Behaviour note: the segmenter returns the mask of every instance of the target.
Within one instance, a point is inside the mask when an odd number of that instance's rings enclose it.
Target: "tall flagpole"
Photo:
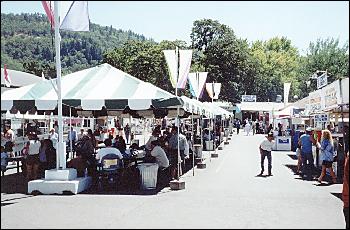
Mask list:
[[[179,110],[179,106],[177,106],[177,111],[178,129],[178,133],[177,138],[178,138],[177,142],[178,156],[178,168],[177,172],[178,174],[178,181],[180,178],[180,172],[181,166],[180,153],[179,144],[180,126]],[[176,55],[176,61],[177,67],[176,76],[176,82],[175,93],[176,97],[178,97],[177,90],[177,86],[179,78],[179,50],[177,46],[175,51]]]
[[[66,167],[65,154],[65,144],[63,141],[63,128],[62,107],[61,82],[61,71],[60,50],[60,43],[59,24],[60,26],[59,17],[59,5],[58,1],[54,1],[55,21],[55,41],[56,59],[56,63],[57,83],[58,105],[58,125],[59,133],[57,146],[56,161],[56,168],[59,169],[65,169]]]

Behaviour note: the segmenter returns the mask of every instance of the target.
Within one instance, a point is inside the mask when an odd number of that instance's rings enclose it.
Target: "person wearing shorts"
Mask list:
[[[332,167],[334,156],[334,151],[333,140],[331,134],[329,130],[323,130],[322,133],[322,141],[320,146],[321,154],[322,166],[322,170],[321,174],[318,179],[318,182],[322,183],[322,180],[326,173],[326,169],[330,169],[330,174],[332,178],[332,183],[336,183],[336,176],[334,172]]]
[[[35,132],[28,134],[29,140],[29,144],[28,153],[26,161],[27,175],[27,179],[28,181],[37,179],[38,177],[38,173],[40,162],[39,155],[39,151],[41,146],[41,142],[39,141],[37,136]]]

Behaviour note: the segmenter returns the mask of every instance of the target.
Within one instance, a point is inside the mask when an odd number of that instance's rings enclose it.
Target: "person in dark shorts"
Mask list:
[[[319,145],[321,152],[322,166],[322,170],[321,174],[318,179],[318,182],[322,183],[322,180],[326,173],[326,169],[330,169],[330,174],[332,178],[332,183],[336,183],[336,176],[334,172],[332,167],[334,156],[334,149],[332,136],[330,131],[328,130],[323,130],[322,133],[322,141],[320,145]]]

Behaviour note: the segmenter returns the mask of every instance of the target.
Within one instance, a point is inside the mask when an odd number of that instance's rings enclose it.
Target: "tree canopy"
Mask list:
[[[245,39],[237,37],[232,28],[213,19],[202,19],[194,21],[190,36],[191,44],[180,40],[155,42],[131,31],[124,31],[115,29],[110,26],[102,26],[95,24],[91,24],[90,32],[61,32],[61,54],[63,74],[91,67],[106,62],[140,79],[151,83],[171,93],[175,92],[170,83],[168,70],[163,51],[167,49],[192,49],[193,54],[190,72],[201,71],[208,71],[207,82],[215,82],[222,83],[219,99],[234,102],[239,102],[242,94],[257,95],[257,101],[275,101],[277,95],[283,95],[283,83],[291,82],[290,99],[296,94],[300,99],[317,88],[314,80],[309,87],[306,83],[316,71],[328,71],[329,82],[349,76],[349,47],[348,42],[341,46],[338,39],[331,38],[319,39],[315,42],[310,42],[306,55],[300,55],[298,50],[287,37],[274,37],[265,41],[257,41],[249,42]],[[55,77],[54,54],[54,49],[50,26],[45,15],[39,14],[1,14],[1,64],[7,64],[10,69],[20,70],[40,75],[42,71],[46,76]],[[190,96],[188,86],[180,94]],[[206,92],[202,100],[210,100]]]

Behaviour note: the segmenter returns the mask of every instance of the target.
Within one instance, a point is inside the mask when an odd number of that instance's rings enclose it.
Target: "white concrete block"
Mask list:
[[[92,178],[90,177],[79,177],[74,180],[67,181],[57,180],[43,180],[41,179],[28,182],[28,193],[30,194],[34,191],[38,191],[42,193],[43,194],[63,194],[63,192],[67,191],[71,192],[75,194],[79,193],[87,189],[91,186],[92,182]]]
[[[65,169],[58,169],[45,170],[45,180],[53,180],[62,181],[75,180],[77,177],[77,173],[76,169],[72,168],[67,168]]]

